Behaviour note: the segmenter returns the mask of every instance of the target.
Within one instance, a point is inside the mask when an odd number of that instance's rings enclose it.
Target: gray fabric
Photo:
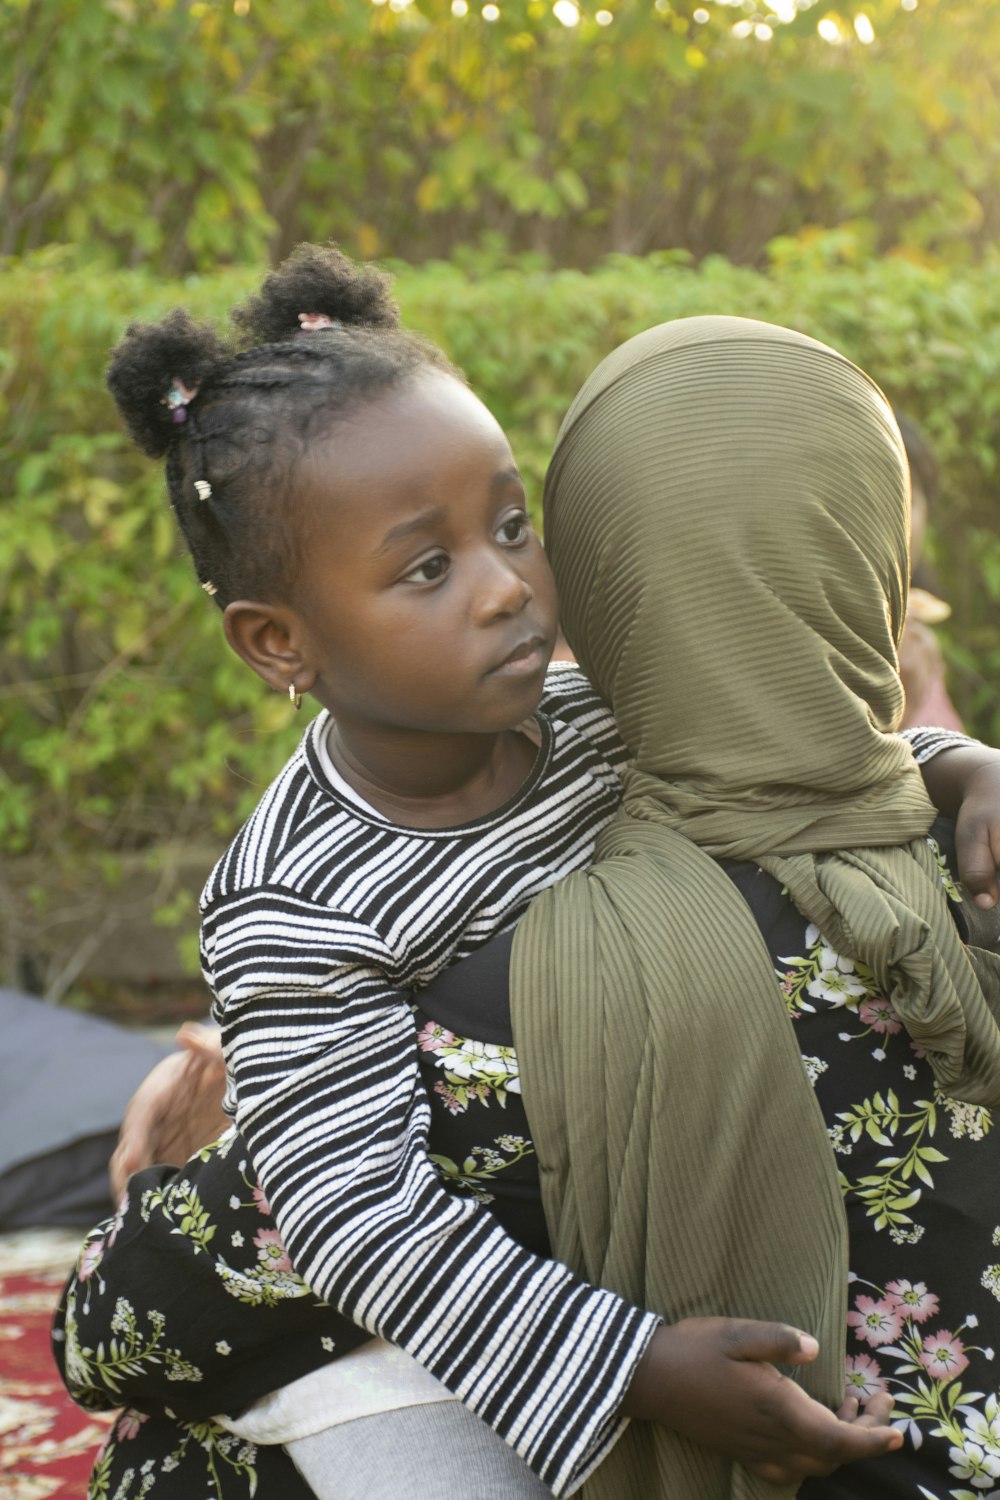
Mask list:
[[[454,1500],[459,1494],[481,1500],[541,1500],[552,1493],[511,1448],[467,1408],[456,1402],[448,1401],[397,1410],[337,1425],[311,1437],[287,1444],[287,1451],[319,1500],[400,1500]]]
[[[0,990],[0,1230],[43,1225],[89,1225],[109,1211],[107,1167],[127,1101],[147,1072],[172,1049],[110,1022],[51,1005],[12,989]]]

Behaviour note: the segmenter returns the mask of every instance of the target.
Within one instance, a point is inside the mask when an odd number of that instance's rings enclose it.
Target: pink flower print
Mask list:
[[[78,1273],[78,1281],[83,1282],[88,1280],[97,1268],[103,1258],[105,1249],[105,1241],[102,1237],[86,1243],[80,1258]]]
[[[264,1263],[269,1270],[280,1272],[291,1271],[292,1265],[280,1235],[276,1229],[272,1230],[261,1229],[254,1237],[254,1243],[258,1248],[258,1260]]]
[[[268,1201],[259,1185],[253,1188],[252,1193],[253,1200],[258,1211],[263,1215],[271,1217],[271,1210]]]
[[[964,1352],[964,1345],[960,1339],[948,1330],[942,1330],[928,1336],[923,1342],[923,1347],[919,1357],[920,1362],[933,1378],[939,1380],[949,1380],[959,1375],[967,1368],[969,1361]]]
[[[131,1440],[138,1436],[141,1426],[148,1419],[148,1415],[134,1410],[127,1410],[121,1414],[115,1428],[115,1436],[120,1440]]]
[[[863,1001],[859,1008],[859,1017],[862,1022],[876,1032],[888,1034],[898,1033],[902,1028],[901,1023],[890,1002],[882,996]]]
[[[434,1092],[440,1096],[446,1108],[453,1114],[463,1113],[467,1106],[458,1097],[452,1088],[446,1083],[439,1080],[434,1084]]]
[[[856,1396],[863,1405],[876,1393],[888,1390],[888,1381],[882,1377],[879,1365],[871,1356],[860,1354],[847,1357],[845,1367],[845,1379],[847,1393]]]
[[[907,1316],[917,1323],[922,1323],[938,1312],[939,1304],[938,1298],[927,1290],[925,1283],[921,1282],[914,1284],[907,1280],[900,1280],[886,1284],[886,1299],[897,1307]]]
[[[915,1041],[911,1040],[910,1045],[911,1050],[916,1057],[921,1060],[926,1057],[926,1050],[919,1044]]]
[[[886,1299],[877,1300],[861,1294],[855,1304],[857,1311],[849,1312],[847,1316],[848,1325],[854,1327],[858,1338],[874,1347],[893,1342],[902,1332],[903,1316],[897,1305]]]
[[[113,1245],[123,1225],[129,1204],[129,1195],[126,1189],[120,1201],[107,1238],[107,1245]]]
[[[428,1021],[418,1034],[418,1046],[421,1051],[433,1053],[442,1051],[455,1044],[457,1039],[455,1034],[432,1021]]]

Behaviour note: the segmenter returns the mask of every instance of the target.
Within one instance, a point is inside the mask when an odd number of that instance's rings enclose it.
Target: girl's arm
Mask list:
[[[206,970],[216,990],[228,1069],[235,1082],[237,1125],[294,1267],[313,1292],[367,1330],[405,1349],[513,1446],[557,1495],[571,1493],[606,1454],[623,1430],[620,1409],[635,1369],[659,1324],[657,1317],[575,1277],[560,1263],[535,1256],[509,1237],[477,1202],[446,1192],[426,1153],[429,1109],[418,1070],[414,1024],[406,995],[385,986],[391,957],[364,925],[284,891],[254,889],[206,912],[203,930]]]

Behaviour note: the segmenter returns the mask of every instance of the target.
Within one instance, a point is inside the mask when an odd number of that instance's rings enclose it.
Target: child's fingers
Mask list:
[[[785,1484],[800,1482],[804,1477],[824,1475],[845,1464],[879,1457],[902,1446],[902,1433],[888,1425],[893,1400],[889,1396],[857,1416],[858,1403],[849,1397],[836,1415],[804,1395],[799,1388],[786,1381],[774,1410],[778,1436],[771,1441],[771,1453],[748,1464],[752,1471],[772,1483]],[[854,1415],[848,1415],[853,1403]]]
[[[955,839],[958,875],[969,896],[983,909],[990,909],[1000,903],[1000,884],[997,877],[997,868],[1000,863],[1000,769],[992,762],[977,769],[969,779],[967,792],[956,817]]]
[[[1000,899],[1000,886],[997,879],[997,865],[1000,854],[1000,806],[995,819],[982,813],[967,813],[959,816],[956,826],[956,851],[959,877],[969,896],[983,909],[991,909]]]
[[[889,1421],[894,1409],[894,1399],[889,1393],[879,1392],[869,1400],[856,1420],[856,1425],[884,1428]],[[899,1432],[893,1446],[897,1447],[901,1445],[903,1440],[903,1434]]]
[[[798,1364],[809,1363],[817,1357],[819,1350],[818,1342],[814,1337],[788,1325],[737,1319],[728,1319],[723,1335],[727,1356],[733,1360],[762,1362],[773,1364]]]

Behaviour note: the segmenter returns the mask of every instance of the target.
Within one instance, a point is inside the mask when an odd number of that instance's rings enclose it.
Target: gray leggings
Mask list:
[[[484,1423],[458,1401],[445,1401],[400,1409],[343,1423],[287,1445],[287,1451],[319,1500],[441,1500],[454,1500],[459,1494],[474,1500],[542,1500],[553,1493],[538,1479],[519,1456]]]

